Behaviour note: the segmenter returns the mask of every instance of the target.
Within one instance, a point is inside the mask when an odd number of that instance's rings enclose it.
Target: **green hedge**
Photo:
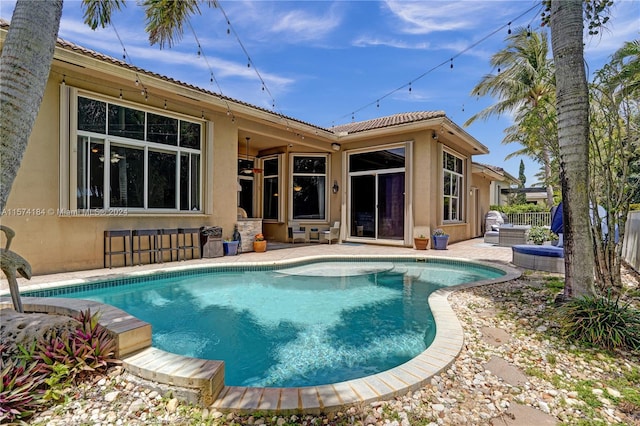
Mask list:
[[[507,214],[516,213],[539,212],[547,212],[548,210],[546,207],[535,204],[520,204],[518,205],[491,205],[489,210],[495,210]]]

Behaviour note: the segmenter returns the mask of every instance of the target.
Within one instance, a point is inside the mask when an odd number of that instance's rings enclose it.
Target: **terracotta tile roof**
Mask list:
[[[211,95],[216,96],[222,100],[231,102],[275,115],[279,117],[319,129],[327,132],[329,129],[291,117],[280,114],[271,110],[213,92],[188,83],[177,80],[173,78],[137,67],[124,61],[95,51],[65,40],[58,37],[56,46],[68,50],[74,51],[101,61],[111,63],[120,67],[126,68],[142,75],[150,76],[188,88],[199,92]],[[0,29],[7,31],[9,30],[10,24],[7,20],[0,18]]]
[[[437,118],[445,118],[446,116],[445,111],[419,111],[415,112],[400,113],[384,117],[381,117],[369,120],[345,124],[332,127],[331,130],[336,134],[344,132],[351,134],[370,130],[377,129],[422,121]]]
[[[483,167],[489,168],[497,173],[502,174],[505,172],[503,168],[501,167],[496,166],[478,162],[475,162],[475,164],[477,164]]]

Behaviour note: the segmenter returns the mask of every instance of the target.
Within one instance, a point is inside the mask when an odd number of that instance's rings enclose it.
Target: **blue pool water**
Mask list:
[[[275,270],[210,272],[170,278],[155,278],[149,281],[90,290],[68,291],[59,296],[94,300],[115,306],[153,325],[153,346],[181,355],[225,361],[225,385],[241,386],[297,387],[338,382],[378,373],[406,362],[426,349],[435,336],[435,326],[427,301],[429,294],[440,287],[502,276],[502,271],[469,264],[438,262],[381,261],[377,262],[321,262]]]

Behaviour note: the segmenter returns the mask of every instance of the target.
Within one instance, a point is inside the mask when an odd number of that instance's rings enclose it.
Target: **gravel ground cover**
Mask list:
[[[537,411],[540,424],[597,425],[607,424],[640,425],[640,354],[579,348],[559,337],[553,315],[555,309],[554,298],[562,287],[561,277],[547,274],[526,272],[519,280],[473,288],[452,293],[450,302],[463,326],[465,335],[465,347],[450,367],[433,378],[423,388],[391,400],[347,408],[342,412],[325,414],[321,416],[224,413],[183,403],[173,396],[170,390],[159,391],[129,375],[119,367],[112,368],[106,375],[93,378],[66,389],[66,401],[36,414],[28,424],[53,426],[61,425],[286,425],[525,425],[519,407]],[[637,274],[626,270],[623,278],[627,291],[625,298],[640,308],[640,288]],[[506,379],[493,372],[508,368],[514,375]]]

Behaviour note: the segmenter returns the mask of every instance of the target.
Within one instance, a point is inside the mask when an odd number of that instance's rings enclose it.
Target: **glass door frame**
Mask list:
[[[346,231],[346,240],[349,241],[367,243],[383,242],[390,245],[406,245],[410,243],[410,237],[413,225],[412,216],[412,166],[413,151],[412,141],[408,141],[394,144],[373,146],[365,148],[345,151],[343,159],[345,165],[344,170],[344,177],[343,181],[347,183],[347,191],[344,205],[345,209],[343,213],[343,223],[347,224]],[[384,239],[378,237],[379,218],[378,205],[378,176],[388,174],[396,174],[399,173],[404,173],[404,239]],[[375,182],[375,236],[371,237],[357,236],[357,229],[352,229],[352,223],[351,219],[352,209],[352,176],[374,176]],[[350,155],[370,152],[383,151],[397,148],[405,148],[405,166],[399,168],[379,169],[351,172],[349,168]]]

